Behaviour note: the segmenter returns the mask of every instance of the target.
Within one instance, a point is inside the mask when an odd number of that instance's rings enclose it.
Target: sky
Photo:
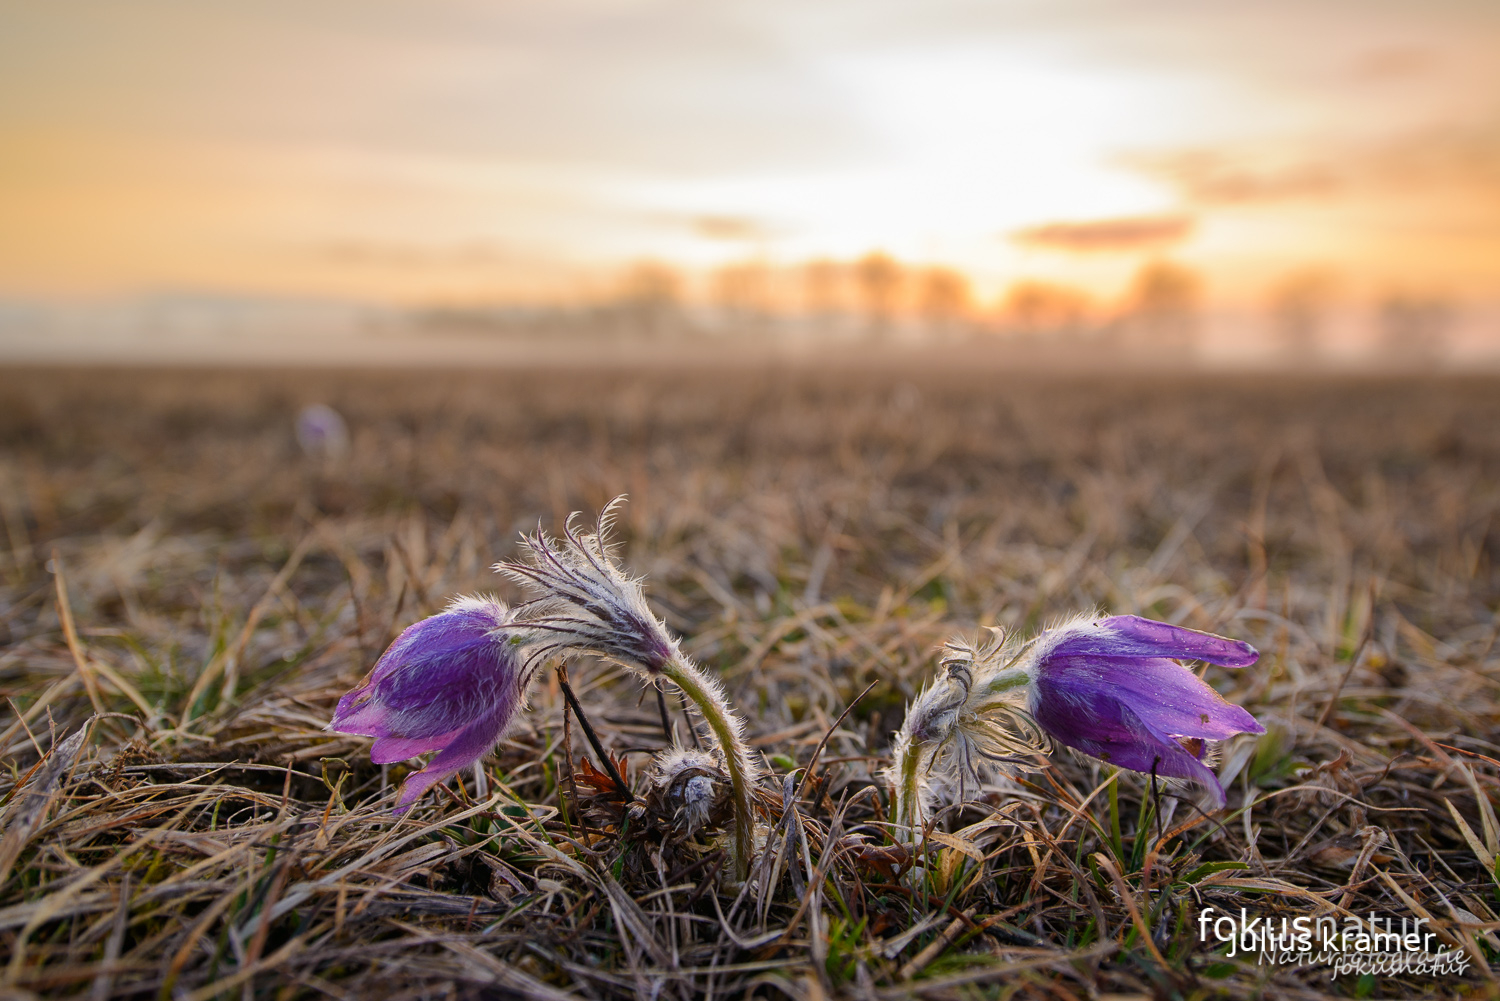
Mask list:
[[[1165,258],[1199,271],[1214,302],[1256,304],[1313,281],[1351,296],[1403,294],[1479,299],[1500,296],[1500,10],[1494,0],[1134,0],[819,0],[546,0],[324,0],[0,1],[0,299],[62,299],[178,292],[423,304],[561,300],[598,294],[633,262],[652,259],[697,275],[738,260],[780,265],[883,251],[909,263],[957,268],[987,297],[1023,280],[1067,283],[1103,300],[1120,295],[1144,263]]]

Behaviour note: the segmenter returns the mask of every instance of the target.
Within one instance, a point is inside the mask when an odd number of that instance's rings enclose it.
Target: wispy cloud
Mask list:
[[[1078,253],[1122,252],[1160,249],[1184,240],[1194,231],[1194,220],[1188,216],[1168,215],[1049,223],[1016,231],[1010,235],[1017,243],[1031,248]]]
[[[1445,191],[1489,189],[1500,195],[1500,129],[1434,128],[1406,134],[1356,142],[1342,139],[1241,143],[1226,146],[1124,154],[1117,158],[1122,165],[1169,184],[1186,201],[1198,207],[1262,204],[1345,196],[1409,196],[1426,193],[1442,196]]]
[[[1242,150],[1193,149],[1163,153],[1126,155],[1120,158],[1123,163],[1170,184],[1188,201],[1198,206],[1208,206],[1272,202],[1328,195],[1341,184],[1340,171],[1327,162],[1259,155]]]

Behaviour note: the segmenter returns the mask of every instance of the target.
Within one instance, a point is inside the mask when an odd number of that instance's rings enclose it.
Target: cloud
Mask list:
[[[706,215],[692,218],[691,225],[693,230],[697,235],[706,239],[726,241],[750,241],[764,238],[770,234],[770,229],[752,218],[726,215]]]
[[[1500,132],[1493,129],[1428,129],[1359,144],[1333,142],[1299,148],[1251,145],[1126,154],[1117,160],[1123,165],[1174,187],[1186,202],[1199,207],[1237,206],[1368,195],[1409,197],[1417,193],[1442,194],[1460,190],[1500,191]]]
[[[1373,49],[1362,54],[1354,61],[1353,74],[1357,80],[1369,82],[1380,82],[1411,79],[1429,74],[1441,64],[1437,54],[1430,49],[1418,46],[1400,45]]]
[[[20,120],[142,137],[168,136],[294,147],[308,145],[688,175],[760,168],[795,169],[856,162],[876,148],[877,140],[850,110],[850,100],[797,45],[779,36],[774,18],[677,0],[568,0],[540,5],[444,0],[421,4],[337,1],[321,6],[236,1],[206,5],[187,0],[144,0],[130,9],[94,2],[0,14],[0,131]]]
[[[1018,231],[1010,235],[1016,242],[1028,247],[1072,253],[1125,252],[1159,248],[1181,241],[1191,234],[1195,222],[1190,216],[1164,215],[1067,222],[1055,222]]]
[[[1236,151],[1204,150],[1187,150],[1158,154],[1135,155],[1122,158],[1127,165],[1176,187],[1191,203],[1202,205],[1223,205],[1267,202],[1326,196],[1334,192],[1342,183],[1340,173],[1327,163],[1312,159],[1277,160]]]
[[[1373,184],[1396,190],[1408,190],[1414,186],[1450,191],[1461,188],[1478,189],[1494,194],[1500,191],[1500,130],[1492,128],[1481,130],[1434,130],[1406,136],[1371,150],[1360,157],[1361,176]]]
[[[325,263],[339,266],[365,268],[424,268],[428,269],[483,268],[514,264],[527,259],[522,255],[487,241],[477,241],[440,245],[425,245],[413,242],[392,241],[386,242],[357,239],[348,239],[319,244],[313,248],[313,256]]]

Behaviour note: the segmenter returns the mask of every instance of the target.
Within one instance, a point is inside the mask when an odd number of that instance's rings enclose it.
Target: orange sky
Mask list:
[[[1145,260],[1164,255],[1200,270],[1215,301],[1258,302],[1298,274],[1317,273],[1351,296],[1407,292],[1493,299],[1500,281],[1500,3],[1359,0],[1235,3],[927,0],[923,2],[634,2],[630,0],[257,2],[0,0],[0,298],[21,299],[190,291],[420,302],[555,298],[598,290],[633,259],[663,259],[692,273],[751,258],[779,264],[884,250],[904,260],[961,268],[988,299],[1021,278],[1070,283],[1108,300]]]

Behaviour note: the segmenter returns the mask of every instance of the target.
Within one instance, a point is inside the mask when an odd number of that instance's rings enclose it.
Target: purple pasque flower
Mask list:
[[[1257,661],[1259,654],[1250,644],[1126,614],[1096,620],[1080,619],[1039,635],[1024,654],[1031,683],[1027,707],[1031,716],[1057,742],[1123,768],[1191,781],[1205,786],[1213,795],[1216,809],[1226,800],[1215,773],[1203,762],[1208,740],[1220,740],[1242,733],[1265,733],[1265,729],[1244,709],[1227,701],[1178,661],[1199,660],[1230,668],[1246,667]]]
[[[511,609],[495,599],[464,597],[454,600],[445,611],[408,627],[386,651],[363,683],[340,699],[329,727],[331,731],[375,737],[370,760],[380,764],[405,760],[426,752],[439,751],[421,771],[407,778],[396,808],[399,813],[415,802],[427,789],[480,759],[497,744],[516,712],[523,706],[531,675],[523,667]]]
[[[309,457],[326,461],[334,461],[344,458],[349,450],[349,431],[345,420],[336,410],[325,404],[318,403],[306,406],[299,412],[296,422],[296,437],[300,446]]]

